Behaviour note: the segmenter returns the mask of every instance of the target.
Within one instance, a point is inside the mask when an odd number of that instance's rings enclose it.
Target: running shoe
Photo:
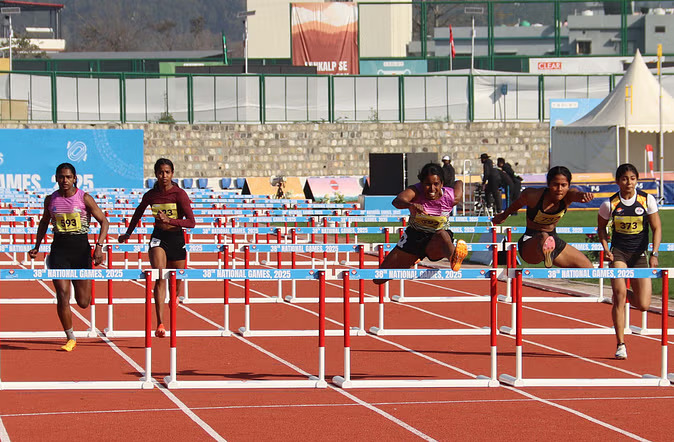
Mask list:
[[[544,264],[546,268],[550,268],[553,264],[552,253],[555,249],[556,243],[555,245],[555,240],[553,236],[548,236],[543,245],[542,249],[544,256]]]
[[[626,346],[624,343],[617,345],[617,349],[615,354],[615,358],[620,360],[624,360],[627,359],[627,355]]]
[[[166,332],[165,328],[163,324],[159,324],[155,332],[155,336],[158,338],[162,338],[165,337]]]
[[[459,271],[461,267],[462,262],[467,255],[468,250],[467,249],[467,243],[463,240],[458,240],[456,244],[454,252],[451,257],[450,262],[452,271]]]
[[[76,340],[72,339],[69,339],[66,344],[61,347],[61,349],[67,352],[71,352],[76,346]]]

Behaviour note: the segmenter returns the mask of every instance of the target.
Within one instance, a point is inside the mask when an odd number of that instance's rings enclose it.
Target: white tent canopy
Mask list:
[[[645,172],[644,151],[646,144],[650,144],[658,152],[660,125],[659,103],[660,85],[642,59],[641,54],[637,51],[632,63],[619,83],[605,99],[585,116],[570,125],[553,127],[551,133],[551,166],[562,165],[569,167],[574,172],[614,172],[617,165],[629,161]],[[674,99],[663,88],[662,93],[662,131],[666,134],[664,146],[674,146]],[[631,100],[626,100],[626,90],[629,86]],[[674,155],[667,155],[671,162],[674,162]],[[627,132],[629,144],[624,138]]]

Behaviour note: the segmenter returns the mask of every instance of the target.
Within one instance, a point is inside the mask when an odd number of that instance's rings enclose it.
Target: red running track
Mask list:
[[[169,339],[153,339],[152,364],[157,386],[153,390],[81,391],[0,391],[0,440],[165,440],[171,437],[184,440],[419,440],[532,440],[609,439],[670,440],[674,428],[669,411],[674,403],[672,387],[587,387],[405,388],[341,390],[330,383],[327,389],[230,389],[168,390],[161,381],[169,372]],[[228,337],[178,337],[178,380],[302,380],[317,372],[317,337],[273,337],[245,338],[236,334]],[[489,372],[489,336],[368,336],[351,337],[352,379],[465,379]],[[145,360],[143,338],[80,338],[73,353],[57,351],[64,339],[1,339],[0,344],[0,372],[2,381],[138,380]],[[635,378],[645,373],[657,374],[660,358],[659,336],[627,335],[629,360],[614,360],[615,339],[611,334],[595,336],[524,336],[524,372],[527,377],[566,378]],[[401,304],[390,302],[385,307],[387,328],[475,328],[489,324],[488,303],[441,303]],[[610,305],[601,303],[525,304],[524,327],[611,327]],[[252,329],[316,329],[318,307],[312,304],[252,304]],[[60,329],[53,305],[1,305],[0,332]],[[489,293],[488,281],[406,281],[406,296],[485,295]],[[214,330],[223,324],[223,305],[189,303],[178,308],[179,329]],[[51,282],[1,283],[0,298],[53,298]],[[122,304],[115,306],[115,329],[139,330],[143,328],[143,304]],[[343,373],[343,338],[327,337],[326,380]],[[498,373],[515,373],[514,337],[498,335]],[[222,282],[190,282],[190,298],[222,296]],[[114,284],[115,297],[143,297],[143,285],[127,282]],[[276,297],[276,282],[251,282],[252,298]],[[343,314],[341,304],[327,304],[327,329],[341,329]],[[231,327],[233,331],[244,324],[242,304],[231,304]],[[298,297],[315,297],[317,284],[313,281],[296,283]],[[377,303],[365,303],[365,327],[377,325]],[[75,329],[86,330],[89,312],[75,307]],[[510,304],[498,303],[499,326],[510,325]],[[342,297],[341,281],[327,281],[327,297]],[[107,309],[99,304],[96,317],[99,329],[107,323]],[[231,282],[231,298],[243,298],[243,283]],[[554,296],[558,295],[525,287],[524,296]],[[96,297],[102,300],[107,296],[106,283],[96,283]],[[364,283],[367,297],[377,297],[378,290],[371,282]],[[351,325],[358,325],[358,305],[351,305]],[[651,328],[659,323],[659,315],[649,314]],[[358,294],[358,281],[351,281],[352,297]],[[399,292],[397,281],[390,285],[391,295]],[[283,282],[284,292],[289,292],[290,282]],[[499,293],[505,293],[505,284],[499,283]]]

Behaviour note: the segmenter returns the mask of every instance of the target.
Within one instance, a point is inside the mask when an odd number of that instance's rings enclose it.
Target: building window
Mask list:
[[[591,41],[577,41],[577,51],[576,49],[577,54],[582,55],[589,55],[592,53],[591,48]]]
[[[658,33],[665,33],[666,31],[666,30],[665,26],[655,26],[655,32]]]

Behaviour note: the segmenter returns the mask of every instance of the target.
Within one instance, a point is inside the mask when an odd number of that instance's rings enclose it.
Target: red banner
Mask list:
[[[293,65],[300,66],[316,66],[318,74],[339,74],[343,75],[359,73],[357,37],[357,8],[356,3],[332,2],[330,3],[294,3],[291,10],[292,24],[292,57]]]

